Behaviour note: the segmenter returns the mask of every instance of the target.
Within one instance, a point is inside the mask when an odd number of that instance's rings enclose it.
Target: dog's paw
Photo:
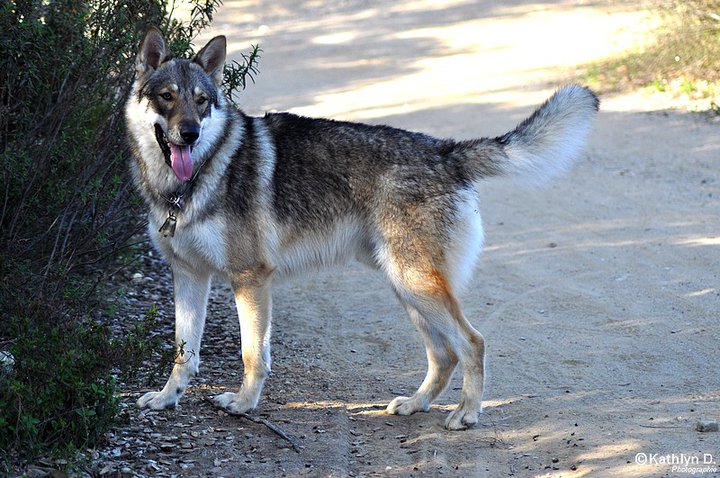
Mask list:
[[[407,416],[419,412],[428,412],[430,409],[430,402],[424,397],[415,395],[412,397],[406,397],[400,396],[391,401],[387,408],[387,412],[391,414],[402,415]]]
[[[445,422],[445,428],[449,430],[462,430],[472,428],[478,421],[478,417],[482,410],[481,406],[469,406],[463,400],[450,415]]]
[[[258,400],[254,400],[248,397],[242,391],[239,393],[227,392],[213,398],[213,402],[219,407],[226,410],[231,413],[245,413],[255,408]]]
[[[174,408],[177,406],[180,394],[176,393],[166,393],[164,390],[159,392],[148,392],[138,399],[136,403],[139,408],[148,408],[154,410],[161,410],[169,408]]]

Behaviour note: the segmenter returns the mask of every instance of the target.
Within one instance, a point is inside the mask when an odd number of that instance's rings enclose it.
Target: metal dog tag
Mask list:
[[[176,226],[176,217],[171,211],[168,216],[168,217],[159,230],[163,237],[174,237]]]

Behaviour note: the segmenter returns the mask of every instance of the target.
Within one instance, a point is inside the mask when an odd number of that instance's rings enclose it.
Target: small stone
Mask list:
[[[695,430],[699,432],[718,432],[719,428],[719,424],[717,420],[699,420],[695,425]]]

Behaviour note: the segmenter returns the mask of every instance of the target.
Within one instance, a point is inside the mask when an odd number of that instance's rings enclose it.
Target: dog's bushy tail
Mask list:
[[[456,143],[453,153],[461,155],[460,159],[475,177],[507,176],[516,177],[533,182],[541,182],[565,172],[582,151],[594,117],[599,107],[599,101],[595,94],[587,88],[577,85],[568,85],[560,89],[531,115],[513,130],[500,137],[489,139],[463,141]]]

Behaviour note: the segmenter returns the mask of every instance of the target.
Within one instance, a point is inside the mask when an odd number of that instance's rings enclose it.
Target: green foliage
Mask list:
[[[51,445],[67,451],[95,443],[103,432],[114,422],[118,400],[115,396],[115,382],[106,363],[110,331],[93,321],[80,328],[69,323],[54,324],[25,317],[13,317],[9,325],[16,338],[9,350],[16,363],[5,373],[0,390],[0,424],[4,430],[0,437],[0,449],[8,450],[20,445],[30,454],[44,450]]]
[[[158,309],[154,304],[147,312],[143,319],[132,324],[123,337],[113,340],[111,344],[113,349],[120,360],[121,364],[117,371],[119,379],[125,383],[133,383],[154,384],[158,378],[167,376],[177,356],[174,348],[164,348],[164,339],[154,333],[158,328]],[[149,369],[142,368],[149,361],[157,365]],[[144,374],[139,374],[138,370],[143,370]]]
[[[648,87],[656,91],[683,94],[695,99],[709,98],[713,104],[720,100],[720,0],[691,0],[687,1],[671,0],[658,4],[657,12],[663,25],[656,30],[654,40],[645,49],[629,52],[623,56],[588,66],[585,73],[585,79],[591,87],[601,92],[612,92],[634,87]]]
[[[107,309],[98,290],[109,261],[117,258],[132,236],[142,229],[143,213],[128,176],[129,152],[124,139],[123,108],[135,71],[135,58],[140,41],[151,24],[162,29],[175,56],[191,56],[195,36],[210,23],[221,0],[191,0],[190,20],[180,21],[175,16],[175,2],[156,0],[13,0],[0,2],[0,172],[0,352],[9,352],[16,362],[11,367],[0,364],[0,456],[34,455],[41,452],[76,449],[95,442],[114,423],[117,407],[115,377],[127,378],[129,367],[136,367],[148,354],[161,353],[159,343],[150,334],[156,319],[153,311],[118,340],[102,324]],[[257,46],[244,63],[231,66],[228,71],[228,88],[245,87],[245,78],[256,73]]]
[[[253,45],[250,54],[242,53],[242,63],[234,60],[224,66],[224,78],[222,86],[223,90],[232,103],[237,105],[233,96],[233,92],[246,89],[247,84],[246,82],[248,78],[254,82],[254,76],[258,74],[257,63],[260,57],[261,50],[258,45]]]
[[[25,317],[11,317],[5,325],[14,338],[3,353],[0,364],[0,451],[18,450],[30,457],[42,452],[68,453],[96,444],[101,437],[117,420],[119,399],[116,394],[117,379],[126,382],[133,381],[141,363],[152,355],[161,354],[157,369],[151,370],[147,379],[152,380],[158,372],[164,372],[173,361],[172,352],[164,350],[159,338],[150,333],[157,328],[157,309],[153,306],[144,318],[134,324],[128,332],[121,337],[113,338],[109,327],[96,320],[88,319],[80,324],[70,319],[49,322],[36,314],[46,314],[46,305],[35,302],[27,304]]]

